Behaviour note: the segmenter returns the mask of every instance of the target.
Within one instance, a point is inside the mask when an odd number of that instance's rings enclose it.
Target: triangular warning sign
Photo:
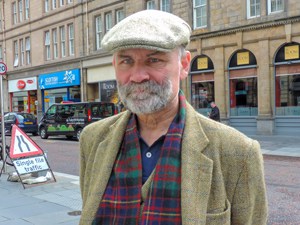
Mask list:
[[[35,155],[40,155],[44,154],[43,152],[37,144],[23,131],[18,126],[14,125],[13,125],[12,129],[11,138],[10,153],[9,151],[10,158],[14,159],[22,157],[27,157]]]

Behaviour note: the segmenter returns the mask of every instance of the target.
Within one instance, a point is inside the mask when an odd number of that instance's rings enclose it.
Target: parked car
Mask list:
[[[11,134],[12,128],[12,127],[14,124],[18,126],[20,128],[26,133],[31,133],[36,136],[37,134],[38,136],[38,128],[37,119],[34,114],[29,113],[17,112],[10,112],[6,114],[5,114],[4,118],[5,126],[5,133],[7,134]],[[0,131],[1,133],[1,128]]]
[[[53,104],[45,113],[41,119],[39,123],[39,134],[42,139],[46,139],[50,136],[61,135],[65,135],[69,139],[76,138],[76,140],[79,140],[82,129],[87,125],[91,123],[111,116],[116,114],[116,109],[114,103],[102,102],[82,102],[78,103],[71,103]]]

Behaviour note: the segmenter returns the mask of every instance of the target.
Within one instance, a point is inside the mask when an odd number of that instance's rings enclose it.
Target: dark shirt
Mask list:
[[[220,121],[220,116],[219,109],[216,105],[215,107],[213,107],[209,116],[209,118],[213,119],[213,120],[221,122]]]
[[[162,136],[157,140],[149,147],[147,144],[139,134],[139,140],[141,152],[142,164],[142,183],[144,184],[148,178],[151,174],[155,167],[160,156],[161,148],[163,144],[165,137],[165,135]]]

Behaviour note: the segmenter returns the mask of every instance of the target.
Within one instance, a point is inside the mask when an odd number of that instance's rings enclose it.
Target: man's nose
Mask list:
[[[145,81],[148,81],[150,76],[149,75],[149,74],[147,70],[144,66],[140,64],[136,64],[132,69],[131,73],[130,80],[131,81],[138,83],[141,83]]]

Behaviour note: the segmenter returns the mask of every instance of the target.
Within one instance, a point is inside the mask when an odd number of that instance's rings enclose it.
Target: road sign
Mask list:
[[[37,144],[23,131],[18,126],[14,125],[13,124],[11,138],[10,154],[10,158],[12,159],[16,159],[22,157],[27,157],[37,155],[41,155],[45,154],[43,152]]]
[[[0,75],[5,75],[7,71],[7,67],[5,63],[1,62],[0,63]]]

